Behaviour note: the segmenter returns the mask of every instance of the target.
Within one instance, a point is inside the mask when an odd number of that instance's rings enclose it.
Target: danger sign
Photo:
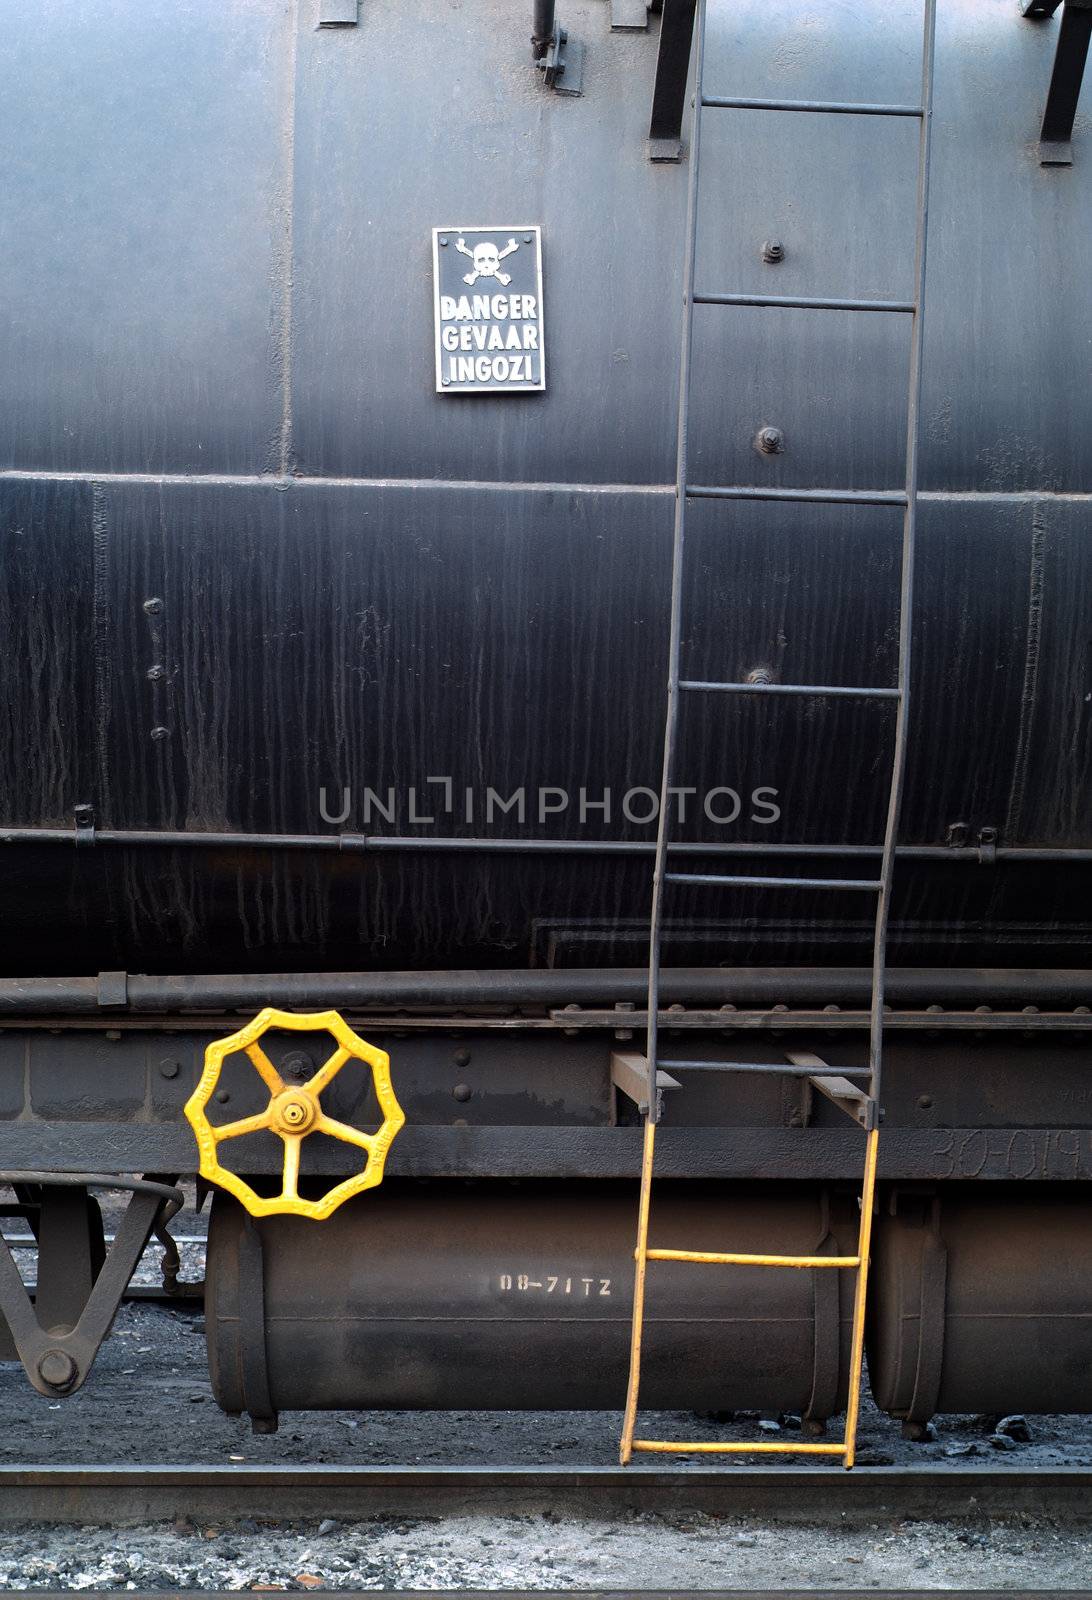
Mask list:
[[[542,391],[545,387],[543,335],[541,233],[537,226],[513,227],[458,227],[433,229],[436,362],[436,389],[442,394]]]

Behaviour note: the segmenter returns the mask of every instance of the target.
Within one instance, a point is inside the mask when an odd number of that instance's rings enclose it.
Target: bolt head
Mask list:
[[[295,1050],[288,1053],[285,1057],[281,1066],[281,1075],[284,1079],[303,1083],[313,1075],[315,1068],[314,1060],[304,1051]]]
[[[40,1378],[52,1388],[59,1390],[66,1390],[72,1386],[78,1374],[76,1364],[71,1355],[60,1349],[55,1348],[46,1351],[39,1360],[37,1368]]]
[[[275,1098],[272,1105],[272,1124],[275,1129],[285,1133],[302,1134],[308,1131],[317,1119],[320,1111],[319,1103],[304,1091],[288,1090]]]
[[[785,250],[783,243],[775,239],[764,242],[762,248],[762,260],[768,264],[775,264],[784,260]]]
[[[171,1079],[176,1078],[180,1070],[179,1063],[175,1060],[170,1058],[166,1058],[160,1062],[159,1068],[161,1076],[167,1079]]]
[[[757,449],[762,453],[770,455],[780,453],[784,447],[784,436],[781,430],[775,427],[766,426],[760,429],[756,438]]]

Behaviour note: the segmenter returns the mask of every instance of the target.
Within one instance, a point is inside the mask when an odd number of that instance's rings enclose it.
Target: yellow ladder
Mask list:
[[[867,1122],[865,1160],[857,1250],[853,1256],[821,1255],[776,1255],[649,1248],[648,1238],[656,1122],[649,1116],[645,1121],[640,1191],[629,1376],[620,1451],[621,1465],[628,1464],[634,1452],[726,1454],[802,1454],[841,1456],[846,1469],[854,1466],[863,1356],[869,1260],[879,1136],[877,1107],[869,1097],[860,1096]],[[732,1265],[765,1268],[856,1270],[847,1411],[844,1436],[838,1441],[788,1443],[782,1442],[684,1442],[634,1438],[638,1406],[647,1263],[651,1261],[670,1261],[712,1266]],[[840,1099],[845,1079],[818,1073],[809,1077],[813,1086]]]

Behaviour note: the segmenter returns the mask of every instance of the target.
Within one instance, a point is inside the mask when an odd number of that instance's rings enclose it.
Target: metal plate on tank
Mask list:
[[[434,288],[437,391],[443,394],[542,391],[545,387],[543,336],[541,231],[537,226],[437,228],[433,230]]]

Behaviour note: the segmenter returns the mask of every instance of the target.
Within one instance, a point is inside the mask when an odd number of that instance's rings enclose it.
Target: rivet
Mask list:
[[[748,684],[761,685],[770,685],[774,680],[773,671],[767,667],[757,667],[750,670],[745,680]]]
[[[160,613],[163,608],[163,602],[161,598],[157,597],[149,597],[143,604],[143,609],[147,615],[154,615]]]
[[[160,1062],[159,1069],[161,1076],[167,1079],[171,1079],[176,1078],[180,1070],[179,1064],[176,1060],[169,1058],[165,1058]]]
[[[453,1088],[453,1096],[457,1101],[462,1102],[469,1101],[472,1093],[471,1089],[468,1085],[460,1083]]]
[[[763,242],[762,251],[762,260],[769,264],[775,264],[780,262],[784,259],[785,251],[783,243],[777,239]]]
[[[933,1106],[933,1097],[928,1094],[922,1094],[918,1100],[919,1109],[926,1110]]]
[[[471,1060],[471,1052],[467,1047],[463,1046],[455,1050],[453,1058],[455,1064],[461,1067],[468,1065]]]
[[[440,247],[446,247],[448,244],[448,239],[445,237],[440,237],[439,241]]]
[[[762,453],[770,455],[780,453],[784,447],[784,435],[781,430],[775,427],[766,426],[760,429],[756,437],[755,443],[758,450]]]
[[[230,1100],[230,1092],[226,1089],[220,1089],[216,1091],[215,1097],[216,1101],[222,1104],[227,1104]]]
[[[147,678],[152,681],[160,680],[165,676],[166,670],[163,664],[157,663],[150,667],[147,672]]]
[[[533,235],[529,234],[525,234],[523,237],[523,241],[526,243],[531,243]]]
[[[153,741],[162,741],[170,737],[170,729],[161,725],[150,729],[150,736]]]

